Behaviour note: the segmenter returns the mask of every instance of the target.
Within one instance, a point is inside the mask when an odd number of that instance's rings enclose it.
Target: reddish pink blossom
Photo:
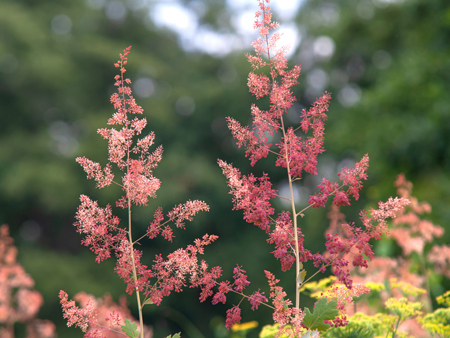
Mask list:
[[[252,66],[254,71],[267,65],[267,64],[261,57],[252,55],[250,54],[246,54],[247,59],[248,61]]]
[[[377,210],[371,209],[372,218],[368,218],[364,212],[360,214],[362,221],[366,228],[366,230],[370,235],[376,239],[381,239],[381,236],[386,233],[387,226],[386,219],[389,218],[395,218],[397,212],[410,203],[407,199],[396,197],[394,200],[391,196],[386,203],[379,202],[379,207]],[[378,223],[378,225],[373,224],[374,221]]]
[[[274,81],[271,88],[270,97],[271,108],[270,110],[272,114],[275,118],[281,118],[286,111],[291,107],[293,102],[295,102],[295,98],[292,94],[288,85],[293,84],[289,81],[283,81],[287,84],[280,85],[275,81]],[[297,84],[296,80],[295,84]]]
[[[373,238],[379,240],[387,231],[386,219],[395,217],[396,213],[410,202],[402,198],[391,198],[386,203],[380,202],[377,210],[371,209],[371,217],[364,211],[360,212],[361,221],[365,227],[365,231],[351,224],[342,224],[341,227],[344,232],[340,235],[337,234],[333,235],[329,233],[326,235],[327,239],[326,245],[328,258],[324,260],[325,265],[329,263],[333,267],[334,273],[338,279],[350,289],[352,288],[352,282],[349,271],[349,261],[345,257],[353,248],[352,255],[353,255],[352,262],[353,266],[368,267],[367,263],[367,259],[372,260],[374,256],[371,245],[368,241]]]
[[[241,175],[240,171],[222,160],[218,160],[219,165],[228,180],[228,185],[231,189],[230,193],[234,195],[233,202],[234,202],[234,206],[233,210],[244,210],[244,219],[248,222],[256,225],[266,232],[270,231],[269,222],[270,224],[269,216],[273,215],[274,209],[268,201],[276,196],[276,191],[271,188],[272,185],[269,180],[267,173],[258,179],[251,174],[249,176]]]
[[[256,291],[251,295],[249,296],[248,300],[252,306],[251,309],[254,310],[258,309],[258,307],[262,302],[267,303],[268,301],[268,299],[264,296],[264,292],[260,292],[259,290],[257,291]]]
[[[270,86],[270,80],[267,76],[263,75],[265,74],[257,75],[252,72],[249,73],[248,82],[248,86],[251,93],[255,95],[257,99],[258,99],[265,96],[269,94]]]
[[[252,167],[259,159],[267,157],[271,144],[267,144],[267,137],[262,137],[258,140],[257,136],[256,136],[254,131],[251,131],[248,127],[244,127],[237,121],[232,118],[227,117],[228,124],[228,128],[231,130],[233,137],[237,140],[237,144],[239,148],[243,146],[246,150],[245,155],[250,157]],[[261,127],[263,126],[258,125],[258,127],[267,129],[271,127],[268,126]],[[264,129],[260,129],[261,131]]]
[[[234,268],[233,273],[234,283],[233,283],[235,292],[236,291],[241,292],[251,283],[247,280],[246,271],[240,267],[238,266]]]
[[[448,278],[450,278],[450,246],[446,245],[439,246],[435,244],[432,248],[427,257],[429,261],[433,263],[436,271],[437,272],[444,275]]]
[[[326,298],[329,300],[327,301],[334,300],[337,302],[337,308],[341,315],[345,315],[345,307],[350,304],[350,305],[354,303],[353,298],[358,297],[364,294],[369,294],[371,289],[364,284],[360,283],[353,283],[352,289],[349,289],[343,285],[336,284],[329,288],[325,294],[323,294],[322,298]]]
[[[218,267],[213,268],[209,273],[207,269],[208,265],[204,261],[198,262],[198,254],[203,254],[204,247],[217,240],[218,236],[205,234],[202,239],[195,240],[195,245],[188,245],[186,249],[181,248],[172,253],[167,256],[167,260],[164,260],[161,255],[156,255],[151,274],[158,281],[153,285],[146,284],[144,292],[145,296],[152,300],[155,304],[159,305],[164,297],[169,296],[173,291],[180,292],[186,287],[189,280],[191,287],[199,287],[203,290],[200,298],[202,302],[208,297],[212,295],[211,289],[216,283],[216,279],[221,276],[221,269]]]
[[[224,303],[225,305],[226,299],[225,293],[226,294],[233,289],[231,287],[229,281],[223,281],[219,283],[219,290],[214,296],[212,302],[214,305],[220,302]]]
[[[301,115],[301,127],[304,133],[308,133],[309,129],[312,128],[313,130],[313,135],[317,134],[317,136],[321,136],[320,134],[321,130],[319,121],[327,121],[327,116],[325,112],[328,111],[329,103],[331,99],[331,95],[329,93],[325,92],[322,96],[314,102],[312,106],[309,110],[303,109]]]
[[[141,263],[142,252],[133,247],[132,239],[128,236],[128,231],[119,227],[119,219],[112,215],[111,207],[101,208],[98,204],[84,195],[80,196],[81,203],[76,216],[77,231],[86,235],[82,242],[97,254],[96,262],[109,258],[113,250],[117,259],[115,269],[116,273],[122,278],[127,286],[127,293],[143,291],[159,304],[162,297],[169,294],[171,290],[181,291],[184,275],[197,273],[191,276],[202,289],[203,297],[209,296],[215,280],[221,272],[215,268],[208,272],[206,263],[198,264],[196,255],[203,253],[203,247],[216,239],[213,234],[195,242],[195,246],[170,254],[167,263],[156,259],[157,265],[162,271],[154,271]],[[120,74],[115,76],[116,92],[110,97],[116,111],[108,121],[111,128],[102,128],[97,131],[102,137],[108,140],[109,163],[102,169],[99,164],[83,157],[77,159],[87,173],[89,178],[94,178],[97,182],[97,187],[103,187],[113,182],[112,163],[116,163],[120,170],[124,171],[121,184],[114,182],[125,190],[125,195],[115,202],[117,207],[128,209],[133,205],[148,205],[148,198],[155,198],[161,182],[153,176],[153,169],[157,167],[162,157],[163,147],[159,146],[152,153],[150,149],[154,145],[155,136],[153,132],[139,138],[147,124],[147,119],[129,115],[140,115],[144,110],[138,105],[133,97],[129,79],[124,78],[130,46],[120,56],[120,60],[114,65],[120,69]],[[209,207],[204,202],[196,200],[180,204],[168,213],[169,221],[173,221],[178,228],[184,228],[186,220],[192,221],[194,216],[200,211],[208,211]],[[170,226],[163,223],[164,219],[162,208],[157,208],[154,217],[147,232],[148,237],[153,238],[160,234],[171,242],[174,233]],[[151,278],[161,279],[161,285],[152,287]],[[192,263],[192,269],[185,270],[188,261]]]
[[[105,208],[99,207],[97,202],[91,200],[87,195],[81,195],[80,197],[81,205],[77,208],[76,219],[78,221],[73,224],[77,227],[77,232],[85,234],[85,238],[82,240],[82,244],[89,247],[97,256],[96,260],[98,263],[105,259],[109,258],[111,250],[115,245],[118,237],[112,233],[118,231],[118,227],[120,220],[116,217],[112,215],[112,211],[109,205]]]
[[[68,319],[68,326],[79,326],[85,333],[84,338],[116,338],[123,337],[124,333],[122,331],[121,326],[125,325],[124,319],[128,319],[138,325],[138,329],[140,332],[139,322],[132,316],[127,303],[126,297],[121,296],[118,304],[113,301],[110,295],[107,294],[101,298],[96,298],[92,295],[81,292],[75,295],[73,300],[68,301],[68,296],[64,291],[60,291],[60,297],[65,317]],[[144,338],[151,338],[153,335],[150,327],[144,326]],[[80,306],[76,306],[75,300]]]
[[[362,179],[367,180],[367,176],[366,172],[369,166],[369,159],[368,154],[363,156],[360,162],[357,162],[354,169],[348,169],[346,166],[338,175],[343,184],[349,186],[347,191],[347,195],[352,194],[356,201],[359,199],[359,191],[362,187],[362,182],[361,184]]]
[[[161,181],[151,175],[147,176],[143,173],[144,170],[142,161],[137,160],[133,160],[130,165],[129,173],[125,174],[123,178],[123,186],[127,193],[116,205],[123,208],[128,208],[128,199],[136,205],[147,206],[149,197],[156,198],[156,192],[160,187]]]
[[[257,132],[258,137],[259,138],[255,139],[256,144],[258,139],[261,144],[266,142],[267,138],[264,133],[268,133],[272,138],[277,131],[277,130],[281,128],[279,120],[273,116],[270,111],[264,111],[259,109],[256,105],[252,104],[251,110],[251,114],[253,118],[253,123]],[[272,145],[268,145],[269,147]],[[252,162],[253,164],[256,162]],[[230,118],[227,119],[230,120]]]
[[[208,272],[207,270],[208,266],[205,261],[201,261],[199,272],[197,275],[191,277],[191,287],[200,287],[201,291],[199,299],[201,303],[206,300],[206,299],[214,294],[213,290],[212,290],[217,283],[217,279],[222,276],[222,270],[219,266],[214,267]],[[225,303],[226,298],[219,300]]]
[[[286,333],[290,336],[296,337],[301,331],[301,322],[304,316],[301,310],[294,307],[292,307],[292,303],[287,297],[286,299],[287,294],[282,287],[277,285],[279,282],[272,273],[268,271],[264,271],[270,287],[270,298],[275,309],[273,316],[274,321],[280,325],[280,330],[278,334]],[[289,324],[293,325],[289,331],[284,329],[284,325],[285,326]]]
[[[226,328],[229,329],[235,324],[240,323],[241,319],[241,310],[238,306],[234,306],[234,307],[228,310],[227,309],[226,324]]]
[[[100,164],[92,161],[84,157],[78,157],[75,161],[82,166],[84,170],[87,174],[88,179],[94,178],[97,182],[97,187],[102,188],[111,184],[114,178],[114,174],[112,172],[110,163],[109,165],[108,163],[102,171]]]
[[[14,244],[14,240],[9,233],[9,226],[5,224],[0,226],[0,323],[2,327],[0,329],[0,337],[14,337],[14,327],[16,323],[21,323],[25,324],[27,332],[27,337],[38,338],[56,338],[56,332],[55,326],[51,321],[37,319],[37,315],[44,302],[42,295],[37,291],[32,289],[34,286],[34,280],[26,272],[22,266],[17,260],[18,250]]]
[[[317,156],[325,151],[323,147],[324,133],[324,126],[323,121],[327,120],[327,116],[324,112],[328,110],[329,101],[331,97],[327,92],[321,98],[317,100],[309,111],[303,110],[302,115],[302,123],[303,131],[307,133],[311,125],[313,130],[313,135],[307,137],[302,142],[301,137],[296,135],[293,128],[289,128],[282,140],[278,145],[279,149],[279,156],[276,163],[277,166],[287,167],[286,162],[286,155],[288,160],[290,172],[288,173],[293,177],[301,177],[303,170],[313,175],[317,175]]]
[[[197,200],[192,201],[188,200],[185,204],[180,204],[174,207],[168,214],[169,219],[174,220],[177,228],[185,228],[185,224],[184,221],[187,220],[192,221],[194,216],[200,211],[209,211],[209,206],[205,202]]]
[[[362,187],[361,181],[368,178],[366,172],[368,168],[368,164],[369,158],[367,154],[363,156],[360,162],[356,163],[354,169],[343,168],[341,172],[337,174],[342,182],[343,180],[343,186],[339,186],[338,182],[331,182],[324,178],[322,179],[322,183],[319,185],[320,193],[316,193],[310,197],[309,203],[314,208],[324,207],[329,196],[334,195],[333,204],[337,206],[346,205],[350,205],[349,196],[352,195],[357,201],[359,198],[359,191]],[[347,190],[340,190],[344,186],[348,186]]]
[[[147,231],[147,236],[151,239],[156,238],[161,231],[161,222],[164,220],[163,211],[162,207],[158,207],[155,212],[153,217],[153,221],[151,222],[149,227]],[[170,231],[163,235],[164,238],[170,241],[172,241],[172,237],[173,233],[169,226]]]
[[[142,251],[133,248],[133,257],[131,257],[131,246],[129,241],[124,237],[117,243],[115,253],[117,259],[115,269],[116,272],[119,276],[127,285],[126,292],[131,295],[136,290],[140,292],[144,290],[148,285],[150,278],[155,277],[151,270],[147,269],[146,265],[141,264],[140,260],[142,256]],[[134,277],[133,270],[136,269],[136,280]]]
[[[292,266],[295,261],[295,244],[294,227],[293,227],[289,212],[281,212],[276,220],[275,229],[270,233],[268,241],[266,242],[275,244],[275,250],[272,252],[276,258],[280,260],[282,271],[288,271]],[[303,247],[304,236],[299,228],[297,229],[298,235],[298,243],[300,262],[304,262],[312,258],[311,253]]]
[[[63,310],[63,314],[64,318],[68,321],[67,325],[69,326],[75,325],[75,327],[79,327],[83,332],[87,332],[88,328],[92,324],[96,324],[96,313],[94,309],[94,304],[89,300],[84,308],[80,308],[76,306],[75,301],[71,300],[69,301],[67,293],[61,290],[59,294],[61,305]]]

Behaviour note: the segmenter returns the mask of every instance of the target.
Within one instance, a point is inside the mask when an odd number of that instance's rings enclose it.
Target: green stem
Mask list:
[[[126,192],[128,202],[128,232],[130,247],[130,254],[132,262],[133,272],[133,279],[136,284],[137,281],[137,275],[135,262],[134,255],[134,249],[132,237],[131,209],[131,200],[129,196],[129,190],[127,187]],[[139,317],[140,327],[140,338],[144,338],[144,329],[142,311],[140,296],[137,286],[135,287],[137,300]],[[127,174],[129,174],[129,170],[130,152],[129,145],[127,148]],[[124,108],[126,104],[125,95],[123,92],[123,102]],[[123,72],[121,72],[122,88],[124,83]]]
[[[392,335],[392,338],[395,338],[397,330],[399,326],[401,320],[401,316],[399,316],[398,320]]]
[[[288,152],[286,140],[286,135],[285,131],[283,117],[280,118],[281,122],[283,135],[285,142],[285,158],[288,177],[289,181],[290,193],[291,198],[290,199],[292,211],[293,219],[295,243],[295,248],[296,270],[295,280],[296,290],[296,296],[295,307],[298,308],[300,307],[300,284],[299,280],[301,265],[299,258],[300,253],[299,252],[298,240],[297,221],[297,215],[295,207],[295,203],[293,193],[293,182],[292,178],[290,174],[290,170]]]

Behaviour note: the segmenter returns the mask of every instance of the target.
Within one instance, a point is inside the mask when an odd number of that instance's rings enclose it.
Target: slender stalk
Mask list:
[[[401,316],[400,315],[395,328],[392,335],[392,338],[395,338],[397,330],[399,326],[401,320]]]
[[[135,283],[137,280],[136,265],[135,265],[133,244],[131,227],[131,201],[129,197],[128,198],[128,221],[129,231],[128,231],[131,254],[131,257],[133,269],[133,277]],[[135,287],[137,300],[139,316],[140,328],[140,338],[144,338],[144,331],[143,320],[141,303],[140,296],[137,286]],[[127,166],[127,173],[128,171],[128,164]],[[127,196],[128,194],[128,188],[127,190]],[[129,156],[129,151],[128,153],[128,158]]]
[[[289,202],[291,202],[291,199],[289,199],[279,195],[276,195],[276,197],[283,199]]]
[[[295,203],[293,193],[293,180],[290,174],[290,170],[288,156],[288,151],[286,142],[285,143],[285,153],[284,155],[286,163],[288,177],[289,179],[290,193],[291,197],[290,199],[292,210],[292,214],[294,227],[295,247],[296,269],[295,283],[296,285],[296,298],[295,307],[298,308],[300,307],[300,285],[298,280],[300,275],[300,268],[301,264],[299,258],[298,238],[297,225],[297,215],[295,207]],[[267,56],[268,56],[271,78],[272,76],[272,82],[275,82],[274,73],[275,75],[275,70],[273,69],[272,62],[270,54],[269,41],[268,35],[266,35]],[[284,123],[282,116],[280,117],[281,125],[281,129],[283,133],[284,140],[286,141],[286,134]],[[265,9],[263,12],[263,17],[265,17]]]
[[[134,249],[132,237],[131,209],[131,200],[129,196],[129,189],[127,186],[126,192],[128,203],[128,232],[130,247],[130,254],[132,262],[133,272],[133,279],[136,284],[137,278],[136,267],[135,263],[134,254]],[[138,307],[140,327],[140,338],[144,338],[144,331],[142,311],[141,304],[140,296],[137,285],[135,287]],[[129,144],[127,147],[127,175],[129,175],[129,169],[130,153]],[[126,107],[125,93],[122,90],[123,107]],[[122,88],[124,84],[123,72],[121,72]]]
[[[288,156],[288,152],[286,140],[286,135],[285,131],[283,117],[280,118],[281,122],[283,135],[285,142],[285,157],[287,172],[289,180],[290,193],[291,197],[291,205],[293,218],[295,245],[296,272],[295,282],[296,288],[296,300],[295,304],[296,308],[300,308],[300,284],[298,281],[300,274],[300,268],[299,251],[298,242],[297,219],[297,215],[295,207],[295,203],[293,193],[293,182],[292,178],[290,174],[290,169]]]

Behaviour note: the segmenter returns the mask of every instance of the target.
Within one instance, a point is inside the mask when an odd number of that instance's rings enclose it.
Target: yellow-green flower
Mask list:
[[[415,316],[421,314],[422,304],[421,302],[414,302],[408,301],[408,299],[404,297],[400,298],[390,298],[386,301],[385,305],[388,310],[395,314],[399,316],[404,320],[407,318]]]
[[[234,332],[247,330],[255,328],[258,326],[258,322],[256,321],[252,321],[248,322],[239,324],[234,324],[231,328],[232,331]]]

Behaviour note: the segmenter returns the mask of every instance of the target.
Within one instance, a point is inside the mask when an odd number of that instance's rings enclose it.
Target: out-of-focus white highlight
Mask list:
[[[120,1],[109,1],[106,5],[105,9],[105,13],[106,15],[110,20],[119,21],[123,20],[126,16],[127,12],[127,10],[124,4]]]
[[[284,198],[279,198],[280,203],[284,206],[291,206],[291,202],[285,199],[291,199],[291,195],[289,183],[287,182],[283,182],[280,186],[278,190],[279,197],[280,196]],[[293,185],[292,190],[295,204],[298,204],[302,202],[300,199],[301,199],[300,192],[297,186],[298,185]]]
[[[334,40],[327,36],[319,36],[319,37],[315,39],[313,46],[314,52],[315,55],[322,58],[330,58],[333,54],[335,49],[335,45]]]
[[[177,100],[175,104],[176,111],[182,116],[188,116],[190,115],[194,112],[195,108],[195,101],[189,96],[182,96],[177,99]]]
[[[202,11],[197,4],[187,7],[183,5],[180,1],[175,0],[168,2],[161,1],[150,8],[149,16],[157,28],[167,27],[177,33],[180,39],[181,46],[188,51],[200,51],[219,56],[227,54],[235,50],[247,48],[248,44],[258,37],[258,32],[252,28],[255,20],[255,13],[259,8],[255,0],[227,0],[227,6],[235,13],[241,13],[232,18],[231,22],[238,34],[219,33],[207,27],[200,26],[198,22]],[[279,43],[279,47],[286,45],[290,46],[288,57],[293,53],[301,41],[301,37],[295,24],[288,21],[294,18],[300,6],[304,0],[291,0],[267,4],[272,7],[272,11],[276,14],[277,18],[282,20],[282,24],[278,32],[285,34]],[[128,0],[134,3],[137,2],[139,5],[140,0]],[[87,0],[94,3],[97,0]]]
[[[59,14],[55,16],[54,16],[51,22],[51,27],[54,33],[58,34],[59,35],[65,35],[70,33],[71,31],[72,26],[72,22],[70,18],[67,15],[63,14]]]
[[[157,4],[152,10],[150,14],[153,21],[158,28],[167,27],[173,30],[182,36],[191,36],[194,34],[197,27],[197,18],[193,12],[177,3],[178,2],[171,2],[169,3],[165,3]]]
[[[140,97],[145,98],[152,96],[155,90],[155,86],[153,81],[149,78],[145,77],[142,77],[137,80],[134,84],[134,90],[136,94]]]
[[[341,104],[346,107],[350,107],[356,104],[361,98],[361,89],[355,84],[349,84],[344,87],[338,92],[338,99]]]
[[[328,84],[329,82],[329,78],[326,72],[319,68],[315,68],[308,72],[307,79],[308,84],[316,90],[320,92],[324,90]]]

